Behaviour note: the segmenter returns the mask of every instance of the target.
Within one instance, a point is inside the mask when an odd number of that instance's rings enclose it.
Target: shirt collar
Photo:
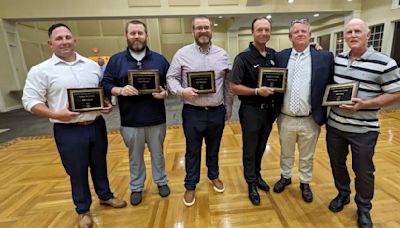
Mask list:
[[[361,57],[356,60],[365,60],[369,58],[371,54],[373,54],[375,51],[373,47],[374,46],[369,46],[371,47],[367,48],[367,51],[363,53]],[[352,52],[350,51],[348,51],[345,55],[346,58],[351,59],[350,53]]]
[[[145,49],[139,53],[136,53],[132,51],[132,50],[128,48],[129,52],[132,57],[138,61],[141,61],[146,55],[146,49]],[[143,57],[140,59],[136,59],[135,56],[139,57]]]
[[[299,54],[303,53],[305,55],[303,56],[308,56],[310,53],[310,47],[309,45],[301,52],[297,52],[293,47],[292,50],[291,54],[293,57],[297,55],[295,54]]]
[[[269,52],[267,47],[265,47],[265,51],[266,55],[265,57],[261,54],[255,46],[254,47],[253,41],[250,41],[249,45],[249,49],[253,52],[256,54],[254,55],[261,56],[264,58],[267,57],[268,59],[268,55],[272,54]]]
[[[61,63],[63,63],[69,65],[73,65],[77,63],[78,62],[84,62],[87,60],[84,58],[76,52],[75,53],[76,57],[75,61],[69,62],[67,62],[63,60],[57,56],[53,52],[51,59],[51,63],[54,65]]]
[[[199,50],[199,52],[206,55],[209,54],[212,46],[212,44],[211,42],[207,50],[203,50],[195,41],[194,44],[197,50]]]
[[[148,48],[150,47],[146,46],[145,53],[145,55],[142,60],[149,58],[151,58],[152,54],[152,51]],[[131,50],[128,48],[127,47],[125,54],[128,59],[137,61],[131,54]]]

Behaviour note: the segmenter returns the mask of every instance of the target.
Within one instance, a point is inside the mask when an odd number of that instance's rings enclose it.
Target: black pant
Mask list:
[[[248,184],[255,184],[257,180],[258,176],[260,176],[262,156],[263,156],[270,133],[272,129],[273,123],[275,119],[275,109],[262,105],[252,105],[241,103],[239,110],[239,114],[240,122],[242,130],[243,150],[243,157],[244,175],[245,179]]]
[[[110,190],[107,172],[106,156],[108,143],[107,138],[107,133],[104,119],[100,116],[93,124],[89,125],[63,124],[59,123],[55,123],[53,128],[55,139],[62,163],[67,173],[70,177],[73,201],[76,207],[76,211],[80,214],[89,211],[92,200],[88,180],[88,169],[90,169],[92,179],[96,193],[101,200],[107,200],[112,198],[113,194]]]
[[[219,174],[218,158],[221,139],[225,123],[225,109],[223,105],[217,107],[207,108],[198,107],[185,104],[182,111],[183,124],[184,132],[186,139],[185,170],[186,168],[185,187],[188,190],[195,190],[196,185],[199,181],[200,177],[201,151],[203,138],[205,140],[206,148],[206,165],[208,169],[208,178],[211,180],[218,178]]]
[[[375,151],[375,147],[379,133],[373,131],[361,134],[357,133],[344,132],[342,131],[327,125],[326,127],[327,131],[326,138],[328,151],[332,170],[336,188],[341,195],[349,195],[351,191],[350,188],[350,177],[347,169],[346,162],[349,151],[349,145],[351,149],[352,161],[352,168],[355,174],[355,186],[356,192],[355,201],[359,211],[369,211],[372,207],[371,201],[374,193],[374,172],[375,170],[373,160],[373,156]]]

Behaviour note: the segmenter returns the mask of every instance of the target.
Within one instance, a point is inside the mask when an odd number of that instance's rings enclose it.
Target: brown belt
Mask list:
[[[286,113],[281,112],[281,114],[292,117],[300,118],[309,117],[311,116],[311,114],[307,115],[295,116],[286,114]]]
[[[71,123],[77,125],[82,125],[84,126],[94,124],[99,117],[98,115],[94,120],[91,120],[79,122]]]
[[[73,124],[80,125],[90,125],[94,123],[96,121],[94,120],[90,120],[88,121],[77,122]]]

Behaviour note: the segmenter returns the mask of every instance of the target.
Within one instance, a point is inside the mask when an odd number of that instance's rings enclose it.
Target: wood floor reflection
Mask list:
[[[197,187],[195,205],[189,208],[185,207],[182,201],[183,192],[185,140],[181,126],[168,127],[165,143],[165,153],[168,177],[172,193],[168,198],[159,197],[157,186],[152,182],[149,151],[144,152],[147,169],[147,177],[142,204],[134,207],[130,205],[123,209],[112,209],[100,206],[92,188],[93,199],[92,210],[97,227],[297,227],[356,227],[356,207],[354,203],[354,185],[351,202],[341,213],[331,213],[326,206],[336,194],[332,178],[325,142],[325,131],[323,127],[318,143],[314,166],[314,177],[311,186],[314,193],[314,200],[311,204],[303,202],[300,194],[298,174],[296,165],[292,184],[282,193],[278,194],[271,192],[267,193],[260,191],[261,206],[253,206],[247,198],[247,186],[243,177],[241,149],[241,129],[239,123],[228,123],[225,129],[220,154],[220,176],[227,188],[223,194],[215,193],[207,180],[204,153],[202,159],[201,180]],[[41,137],[19,138],[0,146],[0,227],[75,227],[77,219],[71,199],[69,180],[60,162],[53,138],[49,136]],[[400,112],[393,111],[380,113],[382,128],[374,159],[376,168],[376,184],[372,215],[376,227],[400,227],[399,213],[400,209]],[[129,201],[130,192],[128,188],[129,172],[127,150],[118,132],[109,132],[108,170],[111,185],[115,194]],[[275,125],[262,164],[262,173],[266,181],[272,186],[280,178],[279,161],[280,146]]]

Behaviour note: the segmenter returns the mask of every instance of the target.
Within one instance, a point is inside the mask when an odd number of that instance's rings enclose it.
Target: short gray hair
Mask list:
[[[292,21],[291,22],[289,28],[289,35],[290,37],[293,31],[293,26],[296,24],[301,24],[306,25],[309,32],[310,32],[310,24],[308,19],[306,18],[302,18],[304,19],[296,19]]]

